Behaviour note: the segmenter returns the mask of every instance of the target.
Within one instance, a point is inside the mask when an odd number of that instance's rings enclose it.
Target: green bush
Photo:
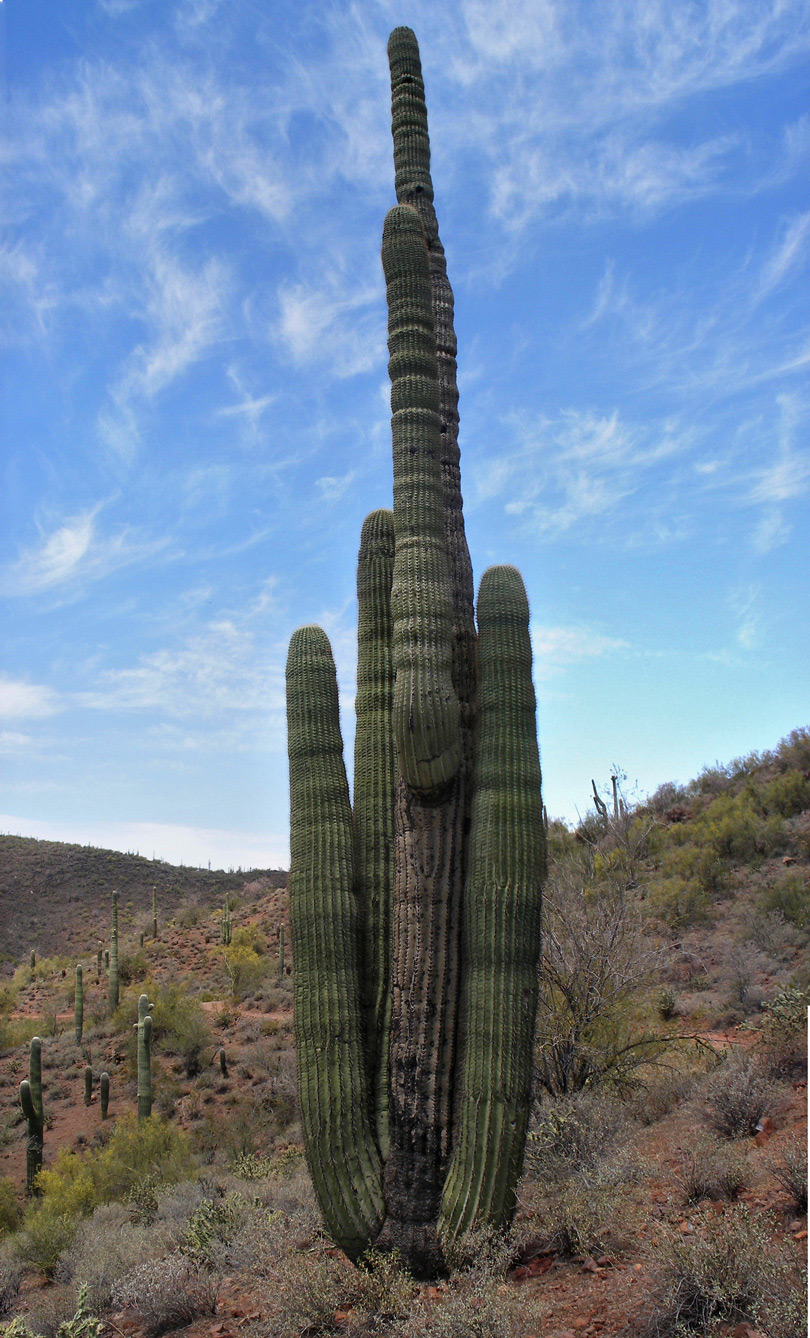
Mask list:
[[[192,1177],[195,1165],[187,1135],[158,1116],[139,1121],[133,1112],[120,1120],[106,1146],[97,1153],[79,1154],[68,1149],[61,1149],[52,1167],[42,1169],[37,1178],[38,1197],[28,1206],[23,1223],[22,1246],[24,1257],[47,1274],[52,1274],[60,1255],[72,1242],[79,1222],[90,1215],[99,1204],[115,1200],[122,1201],[154,1184],[169,1184]]]
[[[778,777],[762,788],[761,797],[764,808],[769,813],[775,813],[786,819],[810,808],[810,776],[803,775],[800,771],[792,770]]]
[[[775,879],[764,891],[760,899],[761,909],[766,913],[777,911],[781,913],[787,921],[801,929],[810,929],[810,888],[804,875],[792,870],[778,873]]]

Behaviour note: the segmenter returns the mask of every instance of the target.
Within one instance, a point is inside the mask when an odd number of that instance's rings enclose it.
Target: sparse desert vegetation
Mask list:
[[[810,933],[794,890],[775,906],[774,889],[809,887],[810,812],[803,781],[810,773],[810,731],[799,730],[769,754],[746,758],[608,814],[589,812],[577,830],[551,823],[546,947],[538,1024],[535,1102],[518,1210],[510,1235],[469,1240],[448,1279],[416,1285],[391,1255],[372,1255],[355,1269],[324,1235],[302,1152],[296,1087],[289,938],[281,970],[278,927],[287,923],[286,894],[278,878],[246,873],[231,891],[232,943],[221,942],[222,898],[186,871],[183,898],[140,948],[140,920],[152,916],[149,879],[121,899],[121,1000],[110,1016],[106,973],[96,978],[96,941],[109,919],[116,855],[109,854],[111,885],[97,889],[84,953],[84,1034],[75,1041],[75,958],[7,951],[0,1018],[0,1307],[12,1336],[89,1334],[87,1316],[100,1319],[105,1331],[154,1335],[190,1325],[194,1334],[301,1335],[305,1334],[464,1335],[719,1335],[743,1324],[768,1338],[803,1338],[806,1241],[806,1012],[810,989]],[[44,1162],[34,1197],[25,1197],[26,1129],[18,1094],[32,1034],[42,1036]],[[137,1121],[136,1002],[145,991],[153,1005],[153,1116]],[[33,876],[42,855],[32,841],[31,908],[65,936],[71,910]],[[697,891],[672,915],[673,859]],[[250,952],[250,976],[236,986],[226,957]],[[110,1072],[110,1115],[101,1118],[98,1079]],[[94,1071],[91,1106],[84,1105],[84,1070]]]

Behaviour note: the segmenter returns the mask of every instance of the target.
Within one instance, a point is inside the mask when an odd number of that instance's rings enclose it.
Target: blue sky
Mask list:
[[[804,0],[472,0],[341,3],[275,0],[0,0],[3,113],[0,309],[2,474],[0,717],[0,830],[107,845],[215,867],[285,865],[288,857],[283,663],[291,630],[313,620],[328,629],[338,664],[348,753],[353,726],[356,548],[363,516],[391,499],[385,306],[379,252],[383,215],[394,201],[385,41],[393,25],[410,24],[420,40],[428,100],[437,209],[457,305],[464,510],[476,578],[494,561],[521,567],[531,601],[545,798],[551,814],[573,818],[617,764],[640,794],[777,740],[808,720],[809,283],[810,13]]]

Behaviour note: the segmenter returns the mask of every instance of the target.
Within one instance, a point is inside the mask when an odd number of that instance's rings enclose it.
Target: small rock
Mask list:
[[[599,1273],[599,1267],[592,1257],[588,1256],[583,1262],[582,1267],[582,1272]]]
[[[582,1317],[578,1317],[572,1321],[572,1328],[576,1331],[581,1331],[588,1327],[588,1320]]]
[[[684,1219],[679,1225],[679,1231],[684,1235],[693,1233],[694,1229],[691,1223]]]

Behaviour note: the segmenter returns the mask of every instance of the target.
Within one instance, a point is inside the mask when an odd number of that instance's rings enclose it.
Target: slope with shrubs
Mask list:
[[[301,1149],[296,1098],[289,947],[279,975],[278,928],[287,919],[284,891],[244,877],[233,900],[231,943],[220,943],[218,902],[187,899],[142,948],[138,938],[148,906],[122,921],[122,999],[112,1019],[107,1016],[106,981],[85,970],[85,1033],[80,1047],[72,1034],[72,958],[21,964],[5,984],[0,1013],[0,1310],[12,1322],[11,1337],[100,1338],[93,1321],[153,1338],[193,1323],[196,1338],[236,1326],[250,1338],[343,1333],[409,1338],[607,1335],[660,1338],[756,1333],[766,1338],[805,1338],[803,1266],[806,1237],[806,1008],[810,993],[808,878],[810,871],[810,732],[797,731],[773,752],[708,770],[686,787],[665,786],[643,804],[602,804],[573,830],[552,822],[533,1118],[517,1217],[511,1237],[465,1241],[448,1278],[417,1287],[393,1259],[372,1255],[356,1270],[322,1235]],[[23,1203],[24,1131],[16,1095],[32,1027],[44,1035],[45,1166],[35,1200]],[[155,1115],[139,1124],[134,1118],[134,1023],[142,990],[153,1000]],[[82,1102],[86,1062],[113,1075],[110,1120]]]

